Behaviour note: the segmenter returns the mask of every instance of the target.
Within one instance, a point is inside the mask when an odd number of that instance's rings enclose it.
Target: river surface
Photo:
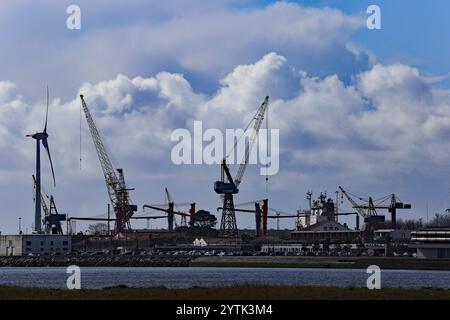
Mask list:
[[[170,288],[184,288],[196,286],[227,286],[235,284],[261,284],[309,286],[365,287],[368,275],[365,270],[357,269],[309,269],[287,268],[215,268],[189,267],[185,268],[157,267],[137,267],[133,268],[115,267],[81,267],[81,287],[87,289],[94,289],[122,285],[133,287],[145,287],[162,286]],[[66,283],[69,276],[66,272],[66,268],[60,267],[30,268],[15,268],[0,268],[0,285],[32,287],[61,288],[66,288]],[[381,287],[392,287],[415,288],[425,287],[442,288],[450,288],[450,271],[385,270],[381,271]]]

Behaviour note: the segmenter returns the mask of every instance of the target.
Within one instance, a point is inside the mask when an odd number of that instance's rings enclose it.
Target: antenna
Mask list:
[[[450,187],[448,190],[447,206],[446,212],[447,211],[449,211],[450,207]]]
[[[82,106],[80,103],[80,111],[79,116],[80,114],[79,121],[79,127],[80,131],[79,142],[79,154],[80,170],[82,170]]]
[[[266,118],[266,162],[267,160],[266,167],[266,175],[265,179],[266,187],[266,194],[268,194],[268,171],[269,165],[268,161],[269,157],[270,140],[269,129],[269,108],[267,105]]]

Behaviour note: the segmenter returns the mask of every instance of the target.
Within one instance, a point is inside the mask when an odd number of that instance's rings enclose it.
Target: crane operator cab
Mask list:
[[[216,181],[214,184],[214,191],[219,194],[237,194],[239,191],[239,189],[235,187],[234,183],[225,182],[221,181]]]

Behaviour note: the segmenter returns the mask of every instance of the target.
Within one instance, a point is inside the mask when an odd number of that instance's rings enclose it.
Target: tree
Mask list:
[[[208,211],[202,210],[200,210],[195,213],[193,221],[193,226],[196,227],[207,227],[214,228],[217,222],[217,218]]]
[[[217,218],[208,211],[200,210],[195,213],[192,224],[191,222],[186,235],[191,236],[217,237],[218,231],[214,227],[217,222]]]
[[[448,210],[446,213],[442,214],[436,213],[433,219],[429,222],[427,226],[430,227],[450,227],[450,213]]]
[[[93,235],[107,235],[108,233],[108,229],[107,224],[103,223],[96,223],[88,226],[88,228],[87,233]]]
[[[401,228],[399,229],[415,230],[423,228],[425,225],[425,224],[422,218],[420,218],[416,220],[415,219],[399,220],[397,223],[397,225]]]

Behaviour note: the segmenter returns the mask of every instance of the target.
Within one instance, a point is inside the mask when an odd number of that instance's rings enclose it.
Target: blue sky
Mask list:
[[[435,75],[446,73],[450,68],[450,60],[443,58],[450,56],[450,43],[448,39],[450,27],[449,13],[450,9],[450,2],[443,0],[430,1],[410,0],[397,0],[393,1],[385,0],[372,1],[364,0],[293,0],[292,3],[297,3],[306,6],[320,8],[325,7],[336,8],[348,14],[364,15],[368,6],[373,4],[380,6],[382,13],[382,30],[374,30],[362,29],[351,39],[363,48],[375,53],[380,61],[387,63],[393,63],[401,61],[420,68],[423,72]],[[258,5],[264,6],[275,1],[257,1]]]
[[[58,187],[53,190],[49,180],[44,180],[45,189],[54,194],[61,211],[80,216],[97,215],[105,211],[107,196],[95,151],[83,119],[82,135],[83,169],[79,170],[79,93],[84,93],[117,163],[124,168],[136,204],[164,202],[164,187],[168,186],[177,202],[198,201],[199,207],[214,211],[219,201],[211,185],[218,177],[218,168],[214,166],[176,166],[170,162],[170,132],[177,128],[191,128],[193,120],[203,120],[207,126],[221,129],[245,127],[246,121],[266,95],[271,95],[271,126],[280,129],[281,154],[280,173],[271,178],[268,195],[257,167],[249,167],[237,203],[269,196],[272,207],[289,213],[304,205],[304,194],[311,189],[316,193],[327,190],[332,196],[338,185],[376,198],[395,192],[406,202],[413,202],[412,217],[425,217],[428,200],[430,213],[445,211],[449,201],[449,145],[447,137],[450,132],[450,46],[448,39],[450,3],[443,1],[295,1],[289,2],[220,0],[207,2],[199,0],[141,1],[77,1],[82,10],[82,30],[65,29],[66,9],[73,1],[8,1],[0,3],[0,148],[3,157],[0,161],[0,200],[8,213],[0,223],[1,232],[15,231],[18,217],[31,229],[33,205],[30,195],[31,175],[34,170],[34,144],[22,136],[42,127],[45,84],[49,84],[52,100],[49,130]],[[382,13],[382,30],[369,30],[365,27],[366,9],[369,4],[380,5]],[[252,219],[239,217],[241,226],[253,226]],[[48,166],[44,160],[43,170],[48,173]],[[286,220],[283,226],[292,227]]]
[[[318,1],[292,1],[308,6],[322,7],[327,6],[339,9],[349,14],[364,14],[367,7],[373,4],[380,6],[382,13],[382,30],[375,31],[363,29],[356,34],[353,40],[362,47],[374,52],[380,61],[387,63],[403,62],[420,68],[423,72],[435,75],[446,74],[450,68],[450,60],[444,58],[450,56],[450,43],[448,39],[450,27],[449,13],[450,9],[450,3],[444,0],[430,1],[411,0],[381,1],[370,1],[364,0],[358,1],[320,0]]]

